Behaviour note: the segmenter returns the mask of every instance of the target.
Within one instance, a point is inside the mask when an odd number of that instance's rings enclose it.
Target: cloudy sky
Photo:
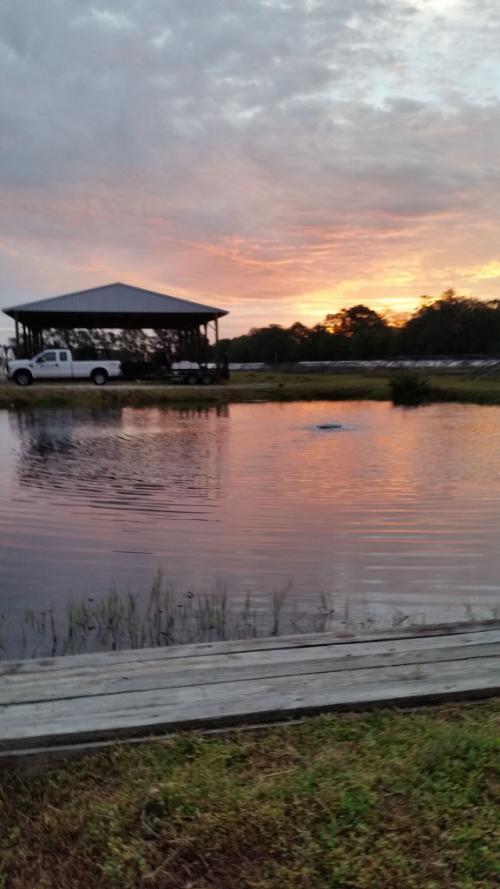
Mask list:
[[[450,286],[486,298],[500,295],[500,6],[495,0],[93,0],[0,0],[0,307],[118,280],[230,308],[223,332],[230,335],[266,322],[318,321],[328,312],[361,300],[376,308],[413,309],[421,293],[438,293]]]

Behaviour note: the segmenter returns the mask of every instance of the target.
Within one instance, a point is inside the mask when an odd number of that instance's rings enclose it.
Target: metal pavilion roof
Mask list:
[[[114,283],[3,309],[7,315],[29,325],[48,324],[58,326],[65,322],[74,326],[133,326],[168,326],[168,322],[175,322],[175,326],[182,322],[182,326],[190,326],[227,315],[227,311],[219,308],[197,303],[122,283]]]

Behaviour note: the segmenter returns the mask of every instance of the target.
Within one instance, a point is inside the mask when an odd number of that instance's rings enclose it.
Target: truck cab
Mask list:
[[[69,366],[70,354],[68,350],[60,349],[50,349],[38,355],[33,359],[34,367],[34,378],[52,379],[66,376],[65,372]]]

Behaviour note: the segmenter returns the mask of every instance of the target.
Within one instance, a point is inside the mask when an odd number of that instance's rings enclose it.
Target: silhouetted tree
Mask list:
[[[381,359],[397,355],[455,355],[500,353],[500,300],[486,301],[460,296],[450,289],[437,298],[424,296],[420,308],[401,325],[400,319],[391,319],[362,304],[343,308],[335,313],[328,314],[323,322],[310,328],[298,321],[287,328],[277,324],[251,329],[246,335],[220,341],[220,353],[231,362],[262,362],[270,364],[303,361],[319,361]],[[52,330],[46,337],[46,345],[61,345],[72,349],[80,354],[103,352],[128,360],[132,358],[172,360],[176,352],[178,341],[177,333],[170,331],[156,331]],[[213,359],[213,349],[207,352]]]
[[[402,329],[400,339],[401,349],[404,354],[433,355],[457,355],[500,352],[500,313],[497,301],[487,302],[457,295],[454,290],[447,290],[439,298],[434,300],[424,297],[422,306],[407,322]]]
[[[341,334],[345,336],[350,337],[367,330],[378,329],[388,327],[385,319],[374,310],[364,305],[360,304],[347,308],[343,308],[338,312],[334,314],[327,314],[324,325],[329,332],[333,334]]]

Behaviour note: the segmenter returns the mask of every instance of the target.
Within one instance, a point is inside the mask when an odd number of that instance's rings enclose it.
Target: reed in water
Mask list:
[[[273,592],[267,609],[258,606],[250,593],[237,604],[231,603],[226,588],[222,587],[210,592],[193,592],[189,590],[181,594],[158,572],[146,594],[122,593],[113,588],[102,598],[85,598],[70,600],[63,615],[57,614],[51,608],[38,612],[27,608],[20,621],[14,623],[0,614],[0,656],[29,658],[73,654],[96,651],[110,651],[128,648],[154,647],[281,635],[286,633],[320,632],[326,630],[332,613],[324,596],[320,596],[313,607],[304,611],[288,604],[289,586]]]
[[[233,602],[224,586],[209,592],[179,592],[158,572],[146,594],[122,593],[113,588],[102,598],[84,598],[69,601],[65,613],[57,614],[50,608],[37,612],[28,608],[19,621],[9,620],[0,613],[0,658],[31,658],[136,648],[142,648],[321,632],[355,632],[422,625],[436,622],[433,616],[422,611],[411,613],[396,608],[380,610],[376,605],[360,602],[352,605],[348,602],[332,603],[332,598],[323,593],[301,606],[290,595],[291,583],[270,594],[267,608],[248,592],[242,602]],[[476,609],[469,604],[460,609],[439,616],[439,621],[475,623],[479,621],[500,619],[500,608]]]

